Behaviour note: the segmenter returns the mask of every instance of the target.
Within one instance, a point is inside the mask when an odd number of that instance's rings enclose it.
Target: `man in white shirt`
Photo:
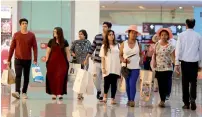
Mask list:
[[[195,19],[188,19],[187,18],[186,23],[187,30],[181,33],[178,37],[175,54],[176,54],[175,69],[177,73],[180,73],[180,63],[181,61],[182,80],[183,97],[183,101],[185,105],[181,108],[185,109],[189,109],[190,107],[190,102],[191,104],[191,108],[192,110],[196,110],[196,103],[195,103],[197,92],[196,94],[197,84],[197,77],[198,69],[201,68],[202,68],[202,39],[201,35],[194,31],[193,29],[195,25]],[[190,84],[191,86],[188,85]],[[190,92],[189,90],[190,87]]]

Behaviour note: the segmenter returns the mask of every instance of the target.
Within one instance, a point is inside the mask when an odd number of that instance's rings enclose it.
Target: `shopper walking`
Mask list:
[[[84,66],[84,62],[87,55],[91,47],[91,43],[90,42],[87,38],[88,38],[88,34],[87,34],[86,30],[80,30],[79,33],[79,40],[75,40],[72,44],[70,51],[72,56],[73,56],[74,62],[74,63],[81,64],[81,68],[84,69],[88,70],[88,65],[86,66]],[[78,94],[78,99],[81,100],[84,98],[83,95],[84,94]]]
[[[26,99],[28,98],[27,93],[27,91],[29,83],[30,70],[32,58],[32,47],[33,49],[34,55],[34,59],[33,63],[36,64],[37,64],[37,44],[36,39],[34,33],[31,32],[27,30],[28,24],[28,20],[24,18],[19,20],[20,27],[20,31],[16,32],[13,37],[13,40],[12,40],[9,52],[8,63],[8,67],[10,67],[11,58],[12,58],[14,52],[15,50],[15,59],[14,63],[16,75],[15,84],[16,82],[15,89],[16,93],[12,93],[12,96],[16,98],[16,99],[20,99],[21,87],[21,79],[22,73],[23,71],[24,81],[22,92],[22,95],[24,99]]]
[[[182,85],[183,97],[184,106],[181,108],[185,109],[189,109],[190,107],[190,102],[191,104],[191,108],[192,110],[196,110],[196,105],[195,101],[197,96],[197,74],[199,66],[201,69],[202,67],[202,37],[196,32],[193,29],[195,25],[195,19],[188,19],[187,18],[186,23],[187,30],[181,33],[178,37],[176,48],[176,57],[175,68],[177,73],[179,74],[180,72],[180,65],[181,65],[182,75]]]
[[[126,66],[126,62],[127,64],[127,66],[131,71],[130,75],[126,78],[126,87],[128,99],[128,101],[127,105],[133,107],[135,106],[135,102],[136,88],[136,84],[137,80],[139,77],[140,70],[141,52],[141,46],[136,39],[137,36],[141,35],[137,30],[137,26],[135,25],[131,25],[126,32],[127,32],[129,37],[128,40],[127,40],[121,44],[120,49],[120,58],[122,62],[122,66]],[[131,56],[133,57],[127,58],[130,56]],[[133,56],[131,55],[135,55]]]
[[[169,91],[169,82],[172,77],[173,70],[172,63],[172,59],[173,61],[175,56],[174,52],[175,48],[167,41],[173,37],[173,36],[171,32],[168,28],[162,28],[157,31],[157,34],[160,38],[160,42],[157,42],[155,46],[154,59],[154,67],[156,72],[155,77],[157,78],[158,82],[160,98],[161,98],[161,102],[159,104],[160,107],[165,107],[165,103],[166,97]]]
[[[110,87],[111,85],[111,104],[116,104],[115,99],[115,97],[117,89],[117,81],[120,76],[121,65],[119,57],[119,46],[115,39],[115,34],[113,30],[109,30],[106,34],[105,38],[103,42],[103,44],[100,51],[100,55],[102,63],[102,71],[104,79],[104,97],[103,102],[106,103],[107,101],[107,94]],[[117,59],[114,59],[115,58]]]
[[[107,32],[107,31],[111,29],[112,25],[110,22],[104,22],[103,25],[103,33],[101,34],[96,35],[94,40],[91,46],[91,48],[87,56],[85,62],[84,60],[84,65],[87,65],[89,61],[89,57],[94,53],[95,50],[94,62],[96,63],[94,64],[96,67],[96,74],[94,74],[94,76],[96,75],[97,77],[94,82],[95,82],[95,85],[98,92],[97,93],[97,99],[101,100],[99,101],[103,100],[104,91],[103,91],[104,89],[103,84],[104,84],[102,76],[101,60],[101,57],[99,55],[100,51],[103,41],[104,38]]]
[[[67,94],[67,87],[68,73],[70,57],[70,53],[68,41],[64,39],[63,31],[62,28],[58,27],[56,27],[53,32],[53,39],[52,39],[48,42],[48,46],[46,54],[46,61],[47,61],[46,65],[47,69],[46,80],[46,93],[52,95],[52,99],[54,100],[58,97],[61,101],[63,99],[62,95]]]

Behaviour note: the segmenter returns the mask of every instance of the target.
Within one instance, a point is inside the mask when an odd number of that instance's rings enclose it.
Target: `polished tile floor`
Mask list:
[[[1,107],[2,117],[202,117],[202,84],[198,85],[197,101],[196,102],[198,107],[196,111],[186,110],[182,110],[181,108],[183,105],[181,98],[182,93],[181,88],[181,82],[178,80],[173,80],[172,94],[170,100],[166,102],[166,108],[162,109],[157,106],[159,101],[159,96],[158,92],[153,94],[151,101],[146,103],[140,101],[139,96],[139,92],[137,92],[136,99],[136,104],[135,108],[131,108],[126,106],[127,99],[125,94],[117,93],[116,99],[119,104],[115,106],[111,106],[110,104],[104,105],[96,101],[94,94],[93,96],[86,96],[83,102],[77,101],[75,92],[73,93],[71,84],[69,84],[68,89],[68,95],[64,97],[64,101],[52,101],[50,96],[46,95],[45,93],[44,87],[30,87],[28,95],[30,99],[26,100],[16,100],[10,97],[10,91],[9,87],[2,87],[2,91],[1,100],[2,102]]]

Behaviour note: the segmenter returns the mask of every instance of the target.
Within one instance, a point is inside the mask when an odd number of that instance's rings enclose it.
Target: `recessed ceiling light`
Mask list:
[[[138,7],[141,9],[145,9],[145,7],[141,6]]]
[[[183,7],[179,7],[179,9],[183,9]]]
[[[100,7],[105,8],[107,6],[102,6]]]

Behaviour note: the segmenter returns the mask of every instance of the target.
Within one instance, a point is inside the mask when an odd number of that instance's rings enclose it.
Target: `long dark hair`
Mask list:
[[[63,31],[64,30],[60,27],[56,27],[53,29],[57,31],[57,32],[59,44],[62,49],[64,46],[65,41]],[[55,38],[53,34],[53,39],[54,37],[55,41],[53,41],[53,45],[56,45],[56,36]]]
[[[103,43],[104,47],[104,53],[106,57],[108,51],[110,48],[108,37],[111,32],[112,32],[114,36],[113,45],[116,45],[115,36],[115,32],[112,30],[108,30],[108,31],[105,36]]]
[[[85,37],[85,39],[88,39],[88,35],[86,31],[86,30],[83,29],[78,32],[80,33],[81,32]]]

